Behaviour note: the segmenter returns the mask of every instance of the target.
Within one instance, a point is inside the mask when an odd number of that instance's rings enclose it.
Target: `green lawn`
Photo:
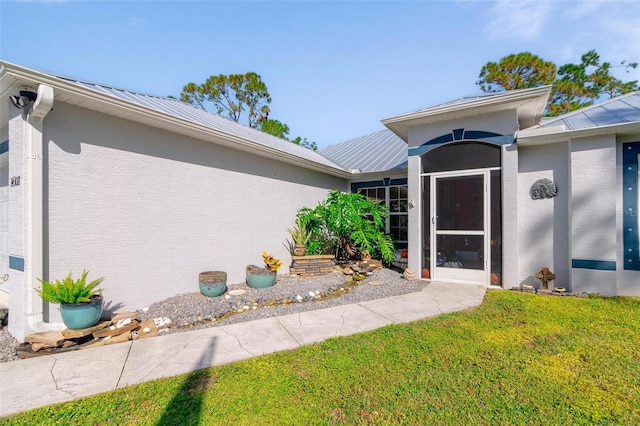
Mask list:
[[[640,298],[580,298],[539,296],[508,291],[488,291],[483,306],[414,323],[387,327],[354,336],[337,338],[290,352],[274,354],[173,378],[160,380],[51,407],[34,410],[0,420],[2,424],[186,425],[191,424],[267,425],[350,424],[487,424],[557,425],[578,424],[640,424]]]

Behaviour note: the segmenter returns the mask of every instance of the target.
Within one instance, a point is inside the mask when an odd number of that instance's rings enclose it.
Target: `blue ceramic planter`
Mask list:
[[[226,286],[227,276],[226,272],[220,271],[207,271],[199,274],[199,286],[201,294],[205,296],[212,297],[216,297],[222,295],[226,290]]]
[[[264,288],[272,286],[276,283],[277,276],[277,272],[253,265],[249,265],[246,269],[246,282],[249,287],[256,288]]]
[[[60,309],[63,322],[68,329],[74,330],[87,328],[97,324],[101,316],[103,305],[103,300],[102,296],[94,298],[91,302],[75,304],[61,304]]]

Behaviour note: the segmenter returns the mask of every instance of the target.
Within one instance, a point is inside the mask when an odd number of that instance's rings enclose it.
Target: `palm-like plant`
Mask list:
[[[70,274],[62,280],[57,280],[53,282],[49,282],[38,279],[42,285],[42,289],[35,289],[36,291],[44,301],[57,304],[76,304],[91,301],[92,296],[98,294],[103,290],[100,288],[96,288],[105,278],[100,278],[88,283],[86,282],[88,271],[85,270],[79,279],[74,280]]]
[[[311,251],[319,247],[336,247],[342,250],[344,257],[351,258],[358,256],[358,250],[368,250],[375,256],[380,256],[385,262],[390,263],[393,259],[393,243],[391,237],[384,232],[385,220],[388,215],[388,211],[385,205],[370,199],[361,194],[331,191],[325,201],[321,202],[315,209],[303,208],[298,213],[298,218],[311,232],[311,237],[307,248]]]

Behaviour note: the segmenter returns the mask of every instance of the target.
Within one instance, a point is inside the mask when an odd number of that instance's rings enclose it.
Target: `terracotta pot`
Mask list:
[[[499,275],[495,273],[491,273],[491,284],[498,285],[500,284],[500,279]]]
[[[431,278],[430,277],[430,270],[427,268],[423,268],[422,271],[422,278],[427,279]]]
[[[407,258],[408,256],[408,250],[406,249],[404,249],[400,251],[400,254],[402,258]]]
[[[305,256],[307,251],[306,246],[302,245],[295,245],[293,250],[293,254],[296,256]]]

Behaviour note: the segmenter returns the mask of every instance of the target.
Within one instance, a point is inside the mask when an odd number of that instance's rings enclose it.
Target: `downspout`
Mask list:
[[[28,184],[27,205],[27,245],[26,249],[27,267],[26,283],[27,287],[26,298],[26,314],[28,326],[36,332],[58,331],[65,327],[60,323],[44,323],[44,303],[34,288],[39,286],[38,278],[43,278],[44,266],[44,228],[43,167],[43,120],[52,109],[54,100],[54,92],[52,87],[41,84],[38,88],[37,97],[30,111],[27,112],[27,142],[28,146],[27,163],[27,179]]]

